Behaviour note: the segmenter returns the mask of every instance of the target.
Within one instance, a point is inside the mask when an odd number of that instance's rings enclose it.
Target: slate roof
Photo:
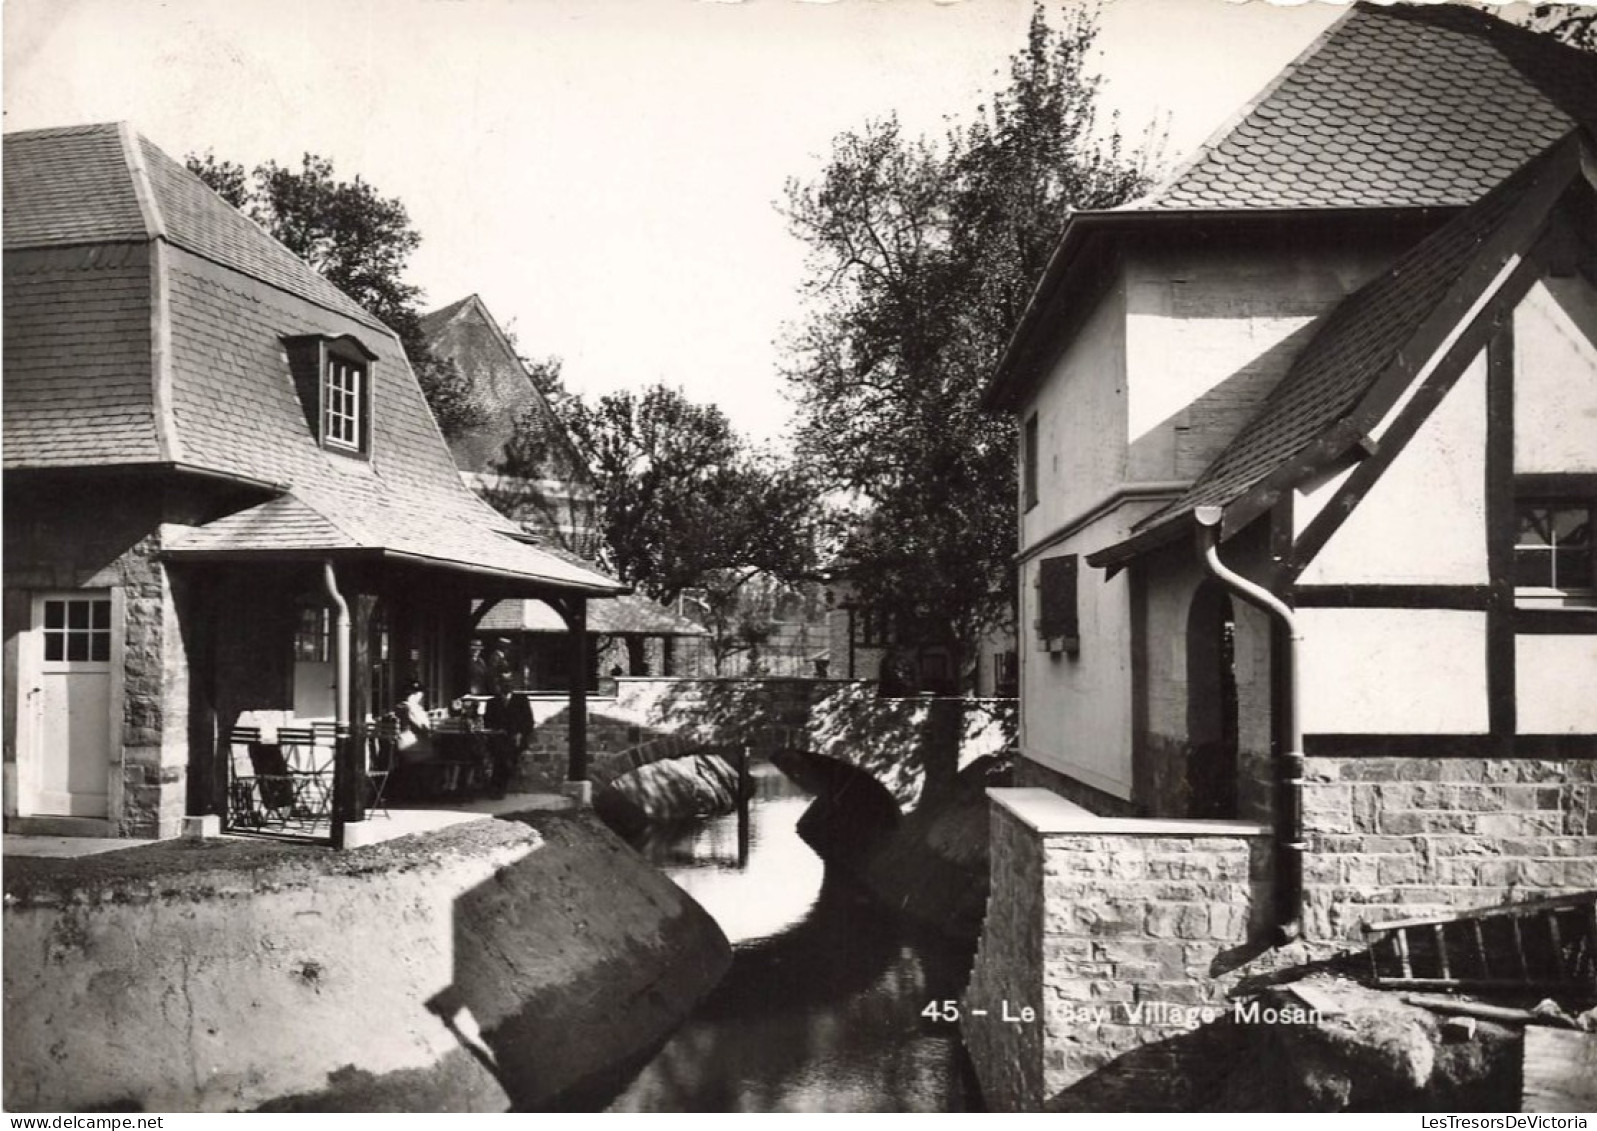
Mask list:
[[[1233,503],[1359,410],[1380,378],[1402,362],[1416,366],[1425,360],[1412,345],[1422,325],[1435,316],[1448,316],[1445,304],[1464,283],[1465,274],[1541,177],[1554,178],[1554,162],[1562,158],[1565,166],[1578,166],[1580,141],[1573,137],[1531,163],[1402,256],[1390,268],[1339,303],[1326,318],[1255,416],[1179,498],[1138,524],[1134,538],[1144,541],[1205,505],[1225,506]],[[1129,541],[1092,556],[1093,564],[1113,564]],[[1493,243],[1493,266],[1509,252]],[[1477,280],[1483,288],[1491,274]]]
[[[474,401],[485,417],[482,424],[448,440],[459,470],[471,472],[494,472],[522,414],[534,408],[553,426],[553,413],[509,341],[478,296],[472,295],[421,317],[421,328],[434,354],[454,360],[472,383]]]
[[[112,125],[10,134],[5,138],[6,232],[4,459],[8,470],[136,463],[195,470],[276,487],[278,496],[165,542],[167,552],[182,555],[359,551],[403,556],[479,572],[607,594],[625,588],[596,570],[516,539],[521,530],[465,488],[395,336],[176,163],[123,127]],[[355,459],[323,449],[313,435],[290,372],[282,339],[305,334],[353,335],[373,352],[370,459]]]
[[[1360,3],[1343,16],[1173,176],[1127,210],[1333,208],[1468,205],[1576,126],[1597,127],[1597,57],[1512,25],[1494,16],[1455,4],[1376,6]]]
[[[639,594],[592,600],[587,606],[587,622],[590,633],[605,635],[631,634],[656,636],[695,637],[709,635],[702,626]],[[501,601],[484,615],[475,631],[479,633],[499,632],[566,633],[566,625],[554,610],[540,600]]]

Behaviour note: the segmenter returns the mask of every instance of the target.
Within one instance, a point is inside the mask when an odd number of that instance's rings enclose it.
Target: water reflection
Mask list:
[[[844,878],[828,874],[794,829],[810,800],[769,765],[755,766],[757,800],[751,811],[746,868],[738,869],[738,822],[731,816],[652,836],[641,848],[716,918],[735,945],[733,966],[725,980],[610,1107],[614,1111],[941,1111],[980,1107],[954,1028],[919,1016],[928,1001],[960,996],[972,956],[942,939],[910,933]]]

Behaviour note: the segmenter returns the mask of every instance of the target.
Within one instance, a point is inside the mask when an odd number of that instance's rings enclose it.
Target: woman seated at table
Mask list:
[[[419,681],[411,680],[403,688],[395,713],[400,727],[396,747],[399,764],[414,764],[432,761],[436,756],[433,738],[433,727],[423,703],[425,690]]]

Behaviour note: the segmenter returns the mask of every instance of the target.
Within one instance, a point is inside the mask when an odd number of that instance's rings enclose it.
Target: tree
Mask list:
[[[592,480],[603,561],[619,579],[667,605],[688,591],[709,608],[711,620],[729,626],[739,626],[739,592],[755,577],[791,578],[813,567],[815,518],[813,486],[797,468],[745,443],[718,407],[693,403],[680,392],[662,385],[607,394],[592,402],[564,390],[557,361],[548,358],[534,373],[578,451]],[[508,515],[551,506],[545,486],[558,438],[540,412],[523,419],[496,470],[501,484],[514,484],[524,497],[491,499]],[[747,632],[745,624],[727,632]]]
[[[810,249],[806,318],[789,341],[788,377],[799,406],[798,450],[860,503],[842,553],[862,600],[880,614],[952,649],[969,674],[982,636],[1012,620],[1014,602],[1015,484],[1013,423],[980,412],[979,397],[1073,209],[1113,207],[1147,185],[1147,154],[1129,156],[1116,129],[1100,130],[1095,107],[1100,83],[1087,66],[1097,27],[1079,8],[1056,30],[1036,8],[1024,47],[1010,62],[1008,84],[964,126],[954,125],[940,141],[907,138],[894,117],[839,136],[818,179],[788,182],[785,209],[792,230]]]
[[[398,335],[441,429],[451,437],[481,424],[485,418],[468,379],[451,359],[437,357],[428,346],[420,327],[420,289],[403,281],[406,263],[421,242],[401,201],[384,197],[358,176],[351,182],[337,180],[331,161],[305,153],[298,171],[269,161],[248,172],[240,164],[219,159],[209,152],[188,157],[186,166],[213,189]]]
[[[1560,3],[1540,3],[1532,6],[1524,22],[1525,26],[1533,30],[1546,33],[1571,46],[1590,52],[1597,52],[1597,11],[1590,6]]]

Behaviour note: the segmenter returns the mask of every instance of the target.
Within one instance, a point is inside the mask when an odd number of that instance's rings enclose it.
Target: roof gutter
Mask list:
[[[1219,557],[1218,532],[1224,510],[1218,506],[1200,506],[1194,512],[1199,550],[1210,573],[1234,593],[1273,614],[1286,628],[1289,643],[1284,676],[1286,687],[1283,727],[1287,749],[1281,752],[1275,763],[1276,802],[1275,807],[1275,919],[1278,945],[1288,943],[1302,936],[1304,831],[1302,802],[1304,763],[1299,674],[1302,633],[1293,610],[1273,593],[1226,566]]]

